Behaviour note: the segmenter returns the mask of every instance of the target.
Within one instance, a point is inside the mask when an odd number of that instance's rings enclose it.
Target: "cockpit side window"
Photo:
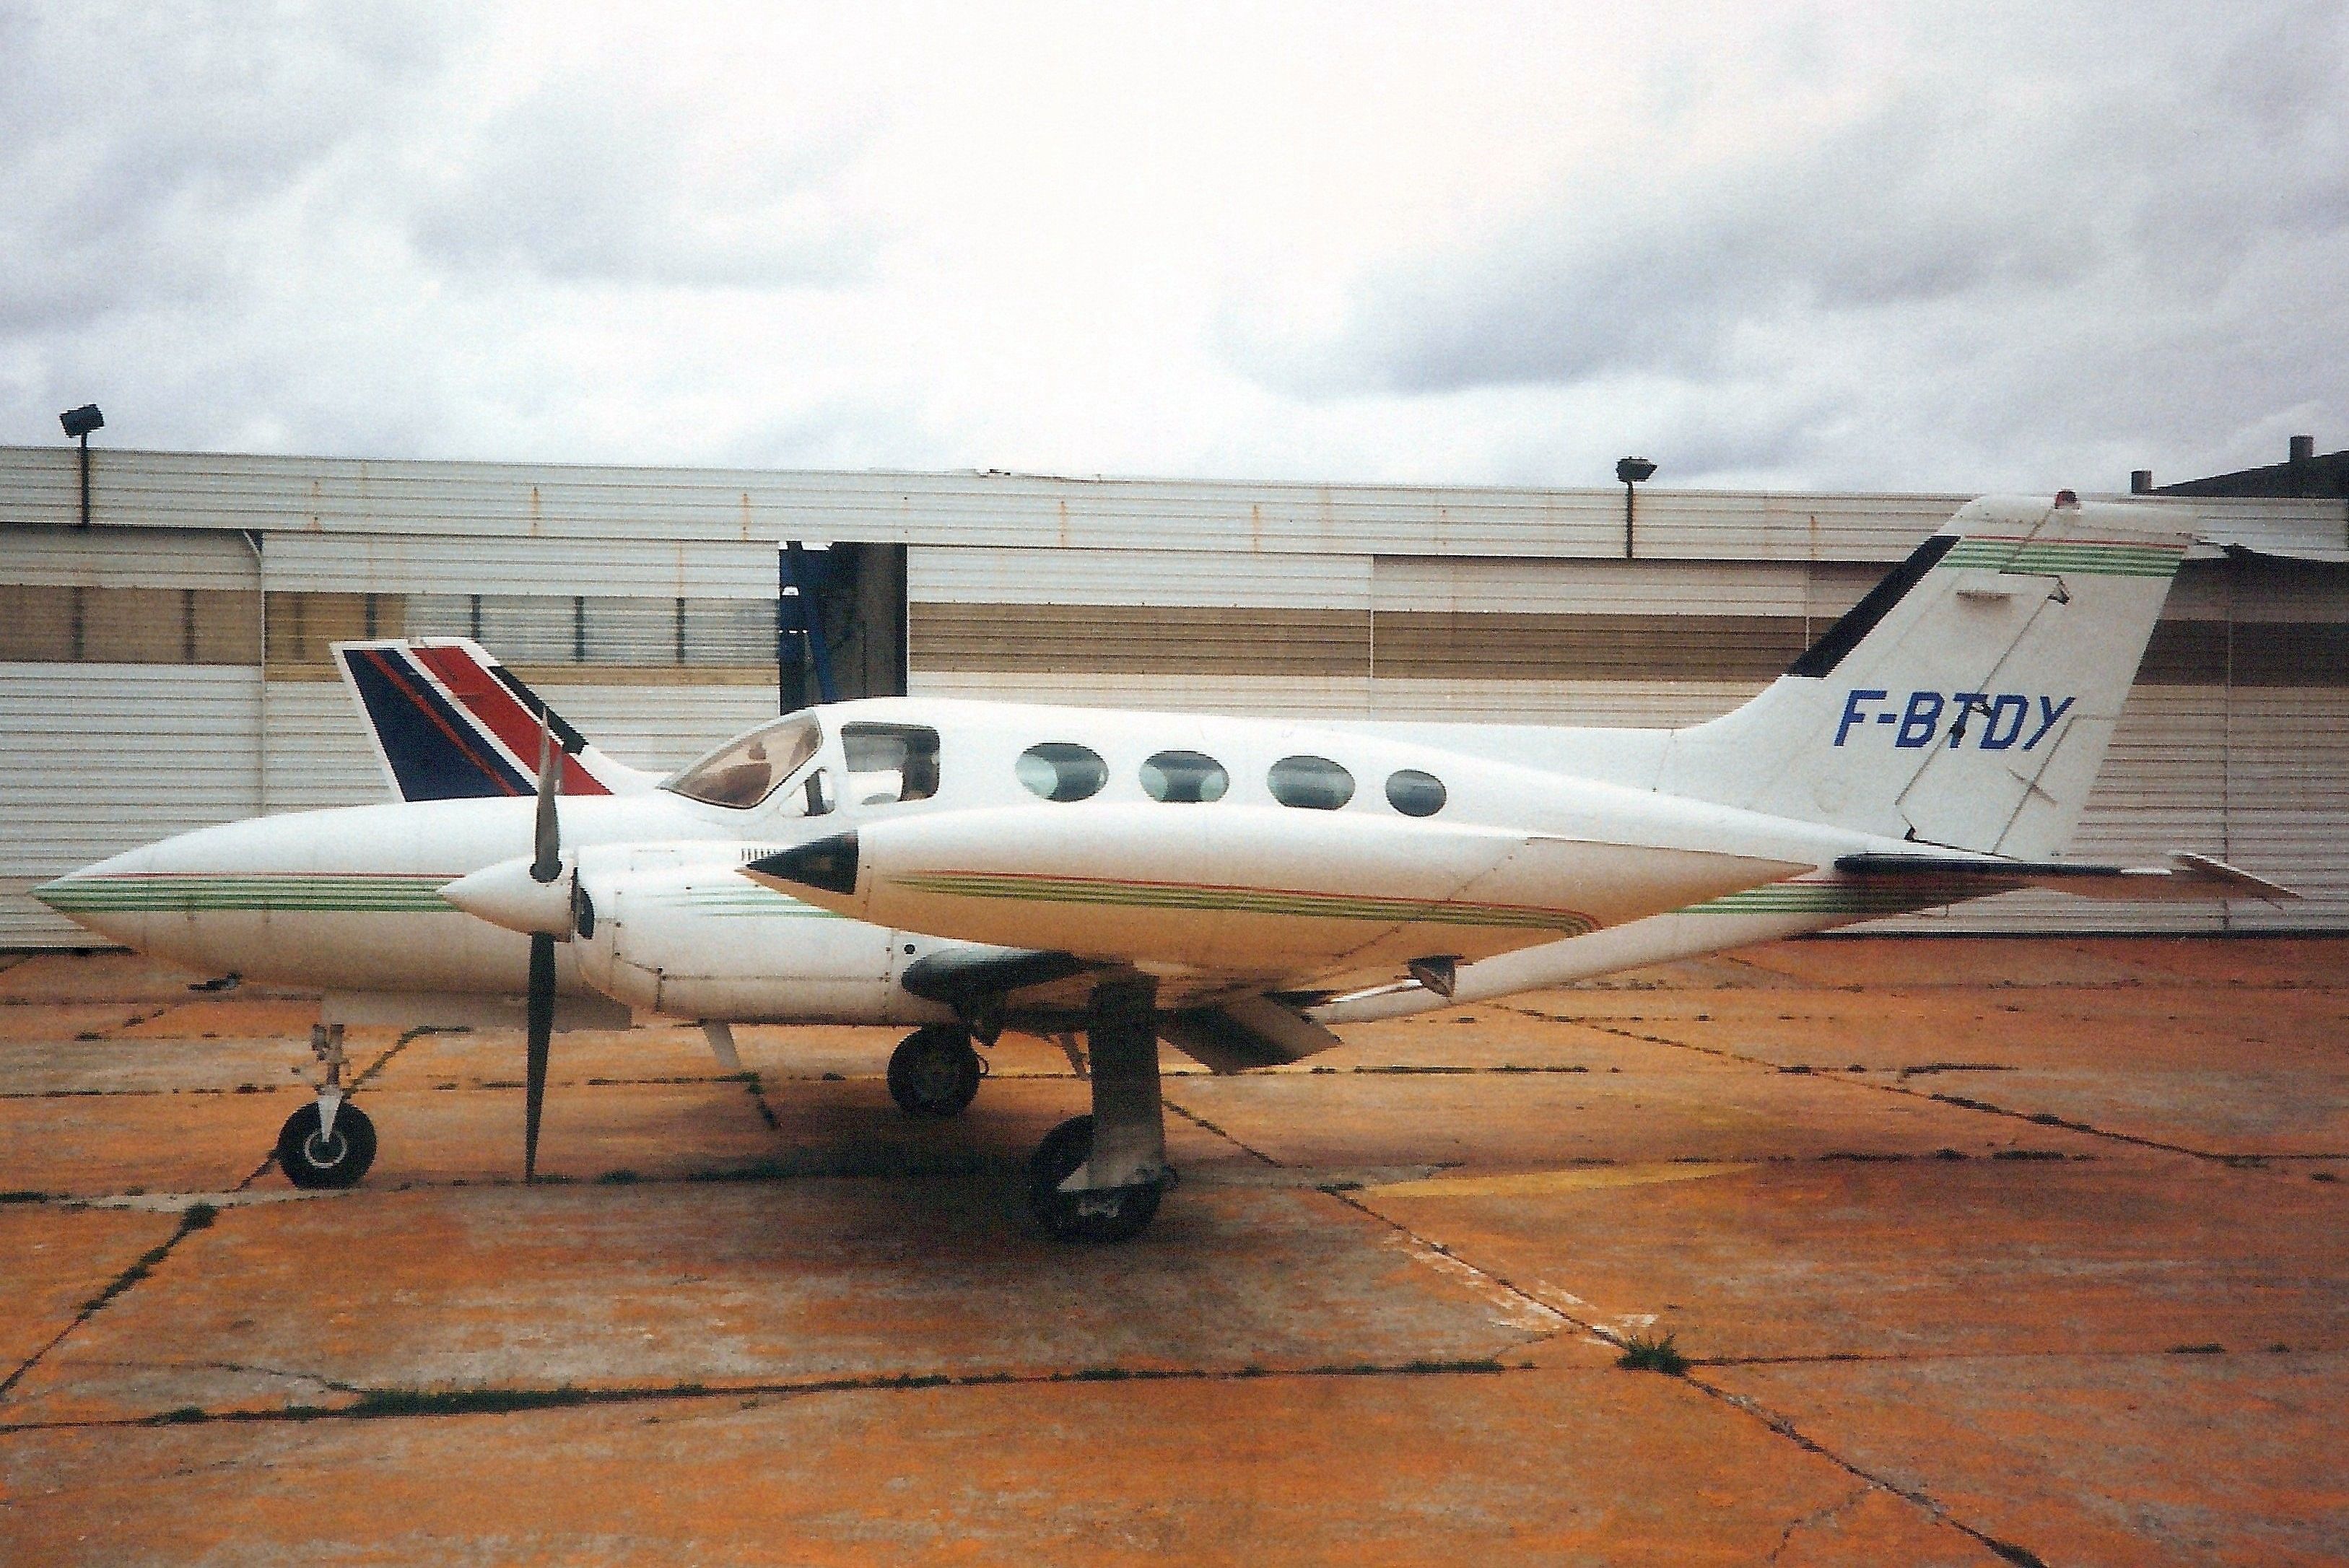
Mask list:
[[[870,805],[925,800],[936,794],[939,785],[939,733],[923,726],[864,722],[844,724],[842,733],[847,779],[844,794],[853,804]]]
[[[823,741],[820,722],[810,715],[791,715],[729,742],[664,782],[664,787],[692,800],[734,809],[746,809],[760,805],[814,754]]]

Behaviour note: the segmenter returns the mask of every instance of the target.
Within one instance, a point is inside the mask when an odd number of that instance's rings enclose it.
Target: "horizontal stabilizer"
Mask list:
[[[1947,889],[1951,901],[2028,887],[2113,902],[2255,898],[2276,904],[2299,898],[2295,892],[2215,859],[2178,851],[2168,867],[2141,867],[1900,854],[1865,854],[1842,857],[1834,863],[1838,873],[1877,888],[1903,888],[1923,892]]]

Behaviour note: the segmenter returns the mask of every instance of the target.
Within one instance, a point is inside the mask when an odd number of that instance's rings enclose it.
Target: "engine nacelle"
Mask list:
[[[688,1019],[753,1023],[915,1023],[950,1020],[950,1010],[905,993],[896,980],[905,963],[938,944],[849,919],[754,884],[738,873],[740,863],[767,851],[762,846],[679,844],[619,846],[584,853],[577,867],[572,942],[582,976],[597,990],[636,1010]]]
[[[850,916],[971,941],[1056,950],[1102,961],[1183,965],[1225,973],[1312,976],[1436,958],[1465,962],[1672,910],[1814,868],[1811,865],[1671,843],[1671,807],[1634,798],[1620,811],[1615,840],[1370,815],[1216,805],[1016,806],[876,820],[744,863],[750,877]]]

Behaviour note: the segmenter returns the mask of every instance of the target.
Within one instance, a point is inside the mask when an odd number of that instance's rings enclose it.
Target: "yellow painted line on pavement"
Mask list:
[[[1671,1162],[1577,1168],[1506,1175],[1436,1177],[1371,1188],[1371,1194],[1381,1197],[1516,1197],[1626,1188],[1729,1175],[1754,1168],[1752,1163]]]

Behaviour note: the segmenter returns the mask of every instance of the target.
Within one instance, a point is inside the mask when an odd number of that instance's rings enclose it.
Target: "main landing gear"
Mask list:
[[[887,1070],[888,1087],[898,1106],[909,1116],[943,1118],[957,1115],[971,1104],[986,1069],[968,1033],[951,1024],[926,1025],[907,1035],[892,1054]]]
[[[1089,1055],[1093,1112],[1060,1124],[1040,1145],[1030,1162],[1030,1205],[1040,1223],[1057,1239],[1071,1242],[1105,1243],[1128,1240],[1147,1227],[1174,1176],[1165,1162],[1164,1116],[1159,1081],[1154,981],[1146,979],[1102,985],[1094,992]]]
[[[369,1117],[347,1101],[341,1077],[346,1063],[343,1025],[317,1024],[312,1031],[312,1049],[326,1071],[316,1102],[294,1113],[283,1126],[274,1149],[280,1168],[295,1187],[307,1189],[348,1189],[361,1180],[376,1156],[377,1137]]]

